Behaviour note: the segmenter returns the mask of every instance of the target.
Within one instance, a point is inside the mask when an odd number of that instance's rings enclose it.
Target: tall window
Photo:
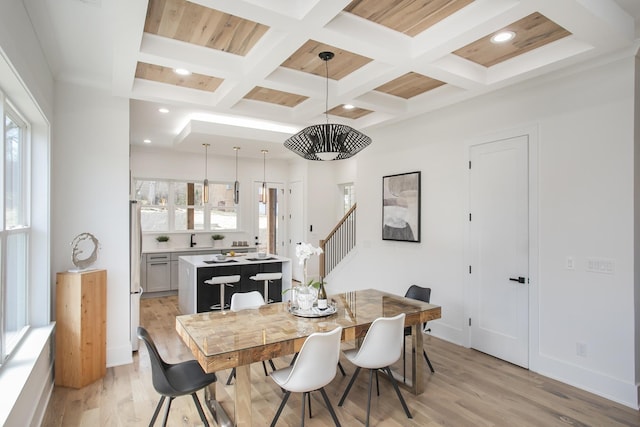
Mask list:
[[[347,213],[351,207],[355,204],[356,200],[355,195],[355,185],[353,183],[349,183],[345,184],[340,184],[342,196],[342,213],[343,215]]]
[[[0,364],[4,361],[16,346],[28,328],[27,293],[28,249],[30,232],[29,215],[28,158],[29,150],[28,127],[18,114],[0,94],[3,129],[1,142],[4,156],[1,178],[4,182],[4,192],[1,202],[2,206],[1,213],[2,217],[0,233],[0,281],[2,289],[0,293],[0,322],[2,334],[0,341]]]
[[[141,204],[141,231],[164,232],[193,230],[212,231],[236,230],[238,228],[237,221],[237,209],[233,199],[233,183],[224,183],[209,182],[209,203],[203,204],[202,199],[203,187],[202,183],[162,180],[136,180],[135,184],[136,192],[136,198]]]

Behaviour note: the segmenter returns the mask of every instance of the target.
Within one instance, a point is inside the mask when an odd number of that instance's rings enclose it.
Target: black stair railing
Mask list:
[[[324,240],[320,240],[319,246],[323,251],[319,258],[319,269],[320,277],[326,277],[344,258],[353,248],[356,243],[356,204],[354,204]]]

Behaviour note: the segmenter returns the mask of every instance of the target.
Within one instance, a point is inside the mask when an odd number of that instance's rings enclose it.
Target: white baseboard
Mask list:
[[[563,361],[542,355],[538,355],[535,365],[537,368],[536,372],[545,376],[581,389],[637,410],[639,409],[639,401],[640,391],[638,384],[628,383],[618,379]]]

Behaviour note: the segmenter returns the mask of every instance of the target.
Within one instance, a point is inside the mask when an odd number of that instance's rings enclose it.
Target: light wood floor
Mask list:
[[[460,347],[432,337],[425,337],[425,347],[437,373],[426,375],[426,391],[418,397],[402,390],[414,418],[407,419],[389,383],[380,377],[380,397],[373,393],[371,426],[397,427],[414,426],[426,427],[447,426],[459,427],[494,426],[524,427],[581,426],[640,426],[640,412],[544,377],[478,352]],[[142,346],[132,364],[108,369],[106,377],[80,390],[56,387],[46,412],[43,426],[89,426],[144,426],[148,424],[159,398],[152,386],[148,354]],[[191,355],[174,331],[174,318],[178,314],[177,297],[142,299],[141,324],[150,332],[166,361],[175,362],[190,359]],[[342,361],[348,376],[342,377],[340,372],[326,390],[343,426],[363,426],[366,408],[366,387],[368,376],[363,370],[343,407],[336,406],[354,370],[344,357]],[[270,378],[264,376],[261,364],[252,364],[254,426],[268,426],[283,395]],[[193,426],[202,425],[191,398],[187,396],[174,399],[168,426]],[[304,422],[309,427],[334,426],[319,394],[312,399],[313,418]],[[277,426],[300,426],[300,396],[292,394]],[[229,406],[234,385],[224,387],[229,371],[219,372],[218,393]],[[285,367],[290,358],[275,359],[276,366]],[[211,425],[215,424],[205,408]]]

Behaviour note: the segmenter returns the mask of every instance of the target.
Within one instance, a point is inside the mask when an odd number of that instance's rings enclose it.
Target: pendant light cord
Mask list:
[[[325,106],[325,114],[327,125],[329,124],[328,111],[328,98],[329,90],[328,86],[329,86],[328,65],[328,60],[325,60],[326,82]]]

